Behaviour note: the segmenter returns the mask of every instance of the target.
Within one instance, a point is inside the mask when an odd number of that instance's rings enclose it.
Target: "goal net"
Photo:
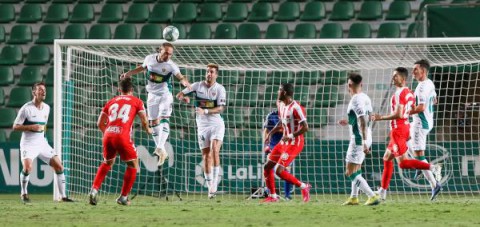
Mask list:
[[[303,152],[297,157],[291,170],[300,180],[312,184],[313,199],[345,198],[350,194],[351,182],[344,176],[345,158],[349,138],[348,127],[340,127],[337,122],[346,117],[346,111],[350,98],[346,86],[348,72],[358,72],[364,77],[363,90],[372,98],[374,111],[385,114],[389,112],[389,99],[394,91],[391,81],[393,69],[400,66],[408,68],[410,75],[414,61],[428,59],[432,65],[429,76],[437,87],[438,103],[435,107],[435,126],[428,136],[426,156],[431,163],[439,163],[443,166],[441,182],[444,186],[440,198],[470,196],[480,190],[479,118],[480,86],[479,82],[480,39],[453,38],[449,39],[408,39],[274,40],[180,40],[174,43],[176,49],[172,59],[191,82],[204,80],[207,63],[217,63],[220,67],[218,80],[227,90],[227,107],[222,114],[226,127],[224,142],[220,153],[221,165],[219,189],[220,197],[244,198],[263,186],[263,165],[265,158],[263,151],[262,126],[266,115],[274,109],[279,85],[286,82],[294,84],[294,99],[306,107],[309,128]],[[102,105],[116,94],[119,75],[141,64],[145,56],[156,52],[163,40],[55,40],[55,149],[61,153],[66,168],[68,189],[72,197],[86,198],[99,165],[102,160],[102,133],[95,127]],[[140,161],[140,169],[131,194],[158,197],[179,195],[184,198],[208,198],[202,168],[202,157],[198,146],[194,107],[175,100],[170,121],[171,130],[167,145],[170,158],[162,168],[157,168],[153,140],[142,131],[138,120],[134,125],[134,140]],[[374,189],[380,185],[383,163],[382,159],[388,140],[388,122],[380,122],[374,126],[372,154],[366,157],[362,168],[364,177]],[[396,164],[390,190],[392,198],[405,198],[412,195],[428,199],[430,195],[429,183],[424,179],[414,180],[414,170],[400,170]],[[101,190],[101,196],[112,196],[120,194],[125,166],[118,158],[116,164],[105,180]],[[135,94],[146,103],[145,74],[137,74],[135,78]],[[173,79],[173,95],[183,88]],[[277,178],[277,189],[283,194],[283,182]],[[409,76],[409,87],[416,88],[416,82]],[[297,188],[294,193],[301,194]]]

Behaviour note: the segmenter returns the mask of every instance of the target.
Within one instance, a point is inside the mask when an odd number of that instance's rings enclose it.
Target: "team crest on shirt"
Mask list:
[[[162,72],[166,72],[166,68],[162,68]]]
[[[289,156],[288,153],[283,153],[280,158],[283,160],[288,160]]]
[[[212,96],[216,96],[216,92],[212,92]]]

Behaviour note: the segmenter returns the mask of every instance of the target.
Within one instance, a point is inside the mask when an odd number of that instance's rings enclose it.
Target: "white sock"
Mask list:
[[[167,140],[169,135],[170,129],[169,123],[167,119],[162,119],[159,124],[153,127],[152,128],[154,133],[152,135],[153,138],[157,148],[159,148],[163,150],[165,150],[165,144]]]
[[[351,193],[351,197],[354,198],[358,197],[359,188],[358,186],[358,182],[355,180],[353,180],[351,184],[352,186]]]
[[[375,196],[374,195],[374,193],[366,181],[360,173],[359,175],[357,175],[353,181],[354,182],[358,183],[358,187],[369,197]]]
[[[205,180],[205,184],[206,184],[208,189],[210,190],[212,183],[212,181],[213,175],[211,170],[210,173],[208,173],[204,172]]]
[[[306,184],[302,182],[300,186],[301,190],[302,189],[306,188],[307,185]]]
[[[97,189],[93,189],[92,187],[91,194],[95,195],[99,192],[98,191]]]
[[[161,129],[160,124],[156,125],[152,127],[153,132],[152,136],[156,146],[158,146],[159,142],[160,129],[160,127]]]
[[[27,187],[28,187],[29,179],[29,175],[24,175],[24,173],[25,172],[21,171],[20,176],[21,191],[21,195],[28,194]]]
[[[270,194],[269,196],[273,198],[277,198],[278,196],[276,193],[274,194]]]
[[[65,188],[66,188],[65,176],[63,172],[56,174],[57,182],[58,189],[60,194],[61,194],[62,198],[66,198],[66,192]]]
[[[219,176],[220,166],[214,166],[213,169],[212,173],[213,171],[212,184],[213,192],[217,192],[216,191],[219,180]]]

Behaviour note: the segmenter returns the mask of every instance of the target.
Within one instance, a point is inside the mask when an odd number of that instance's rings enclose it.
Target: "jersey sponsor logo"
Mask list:
[[[115,126],[109,126],[106,130],[106,132],[116,134],[121,134],[122,128],[123,127]]]
[[[288,153],[284,153],[281,155],[281,159],[284,160],[288,160],[289,156],[289,154]]]

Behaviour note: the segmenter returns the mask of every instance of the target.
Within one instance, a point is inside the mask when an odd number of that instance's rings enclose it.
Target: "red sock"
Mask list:
[[[104,163],[102,163],[99,167],[99,168],[93,182],[92,188],[97,190],[100,189],[101,185],[103,182],[106,176],[110,170],[111,168],[110,166]]]
[[[295,185],[295,186],[300,187],[301,183],[298,179],[287,171],[283,170],[285,171],[283,171],[279,174],[278,175],[279,177],[288,182]]]
[[[384,167],[383,171],[381,184],[381,188],[386,189],[388,189],[392,176],[393,172],[393,161],[384,161]]]
[[[275,170],[272,169],[268,170],[264,170],[264,175],[267,188],[270,190],[270,194],[276,194],[275,184],[274,171]]]
[[[423,162],[419,160],[413,159],[409,160],[402,160],[404,161],[400,162],[399,167],[403,169],[416,169],[429,170],[430,168],[430,164],[428,163]]]
[[[137,168],[127,167],[125,172],[124,175],[123,183],[121,193],[122,196],[127,196],[130,192],[132,188],[136,178]]]

